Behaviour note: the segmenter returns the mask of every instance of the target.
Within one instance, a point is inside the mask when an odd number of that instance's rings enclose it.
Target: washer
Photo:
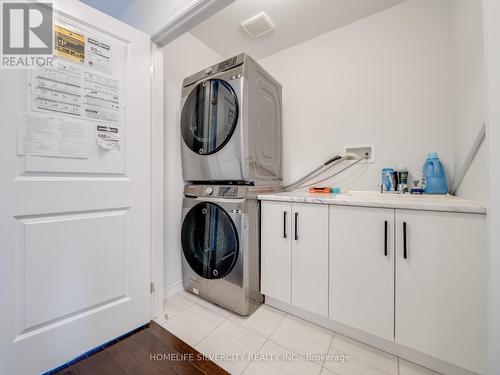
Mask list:
[[[256,185],[267,185],[282,181],[282,85],[246,54],[241,54],[187,77],[183,82],[181,124],[183,177],[186,182],[219,182],[238,181],[251,182]]]
[[[183,283],[185,290],[229,309],[241,315],[250,315],[263,301],[263,297],[260,293],[260,245],[259,241],[260,217],[260,205],[256,197],[260,189],[253,186],[230,185],[187,185],[184,192],[181,240],[183,253],[182,257]]]

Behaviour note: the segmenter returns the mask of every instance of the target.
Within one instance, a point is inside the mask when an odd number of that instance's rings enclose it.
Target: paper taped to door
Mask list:
[[[100,125],[96,125],[96,137],[98,145],[103,148],[107,150],[116,150],[116,151],[120,149],[120,132],[118,127],[114,126]]]
[[[88,122],[80,120],[71,119],[66,117],[45,115],[36,113],[21,113],[20,116],[18,130],[18,154],[23,155],[49,156],[53,157],[76,158],[88,158],[90,143],[90,130]]]

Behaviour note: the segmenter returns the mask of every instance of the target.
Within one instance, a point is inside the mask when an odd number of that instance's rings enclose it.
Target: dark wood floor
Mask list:
[[[148,327],[133,334],[95,354],[59,371],[56,375],[145,375],[184,374],[190,375],[211,374],[229,374],[213,362],[207,360],[197,351],[152,321]]]

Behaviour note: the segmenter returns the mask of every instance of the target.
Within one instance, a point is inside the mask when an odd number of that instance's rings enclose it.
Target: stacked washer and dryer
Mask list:
[[[182,260],[184,289],[242,315],[249,315],[264,301],[260,291],[260,205],[256,195],[266,192],[279,192],[282,188],[282,86],[251,58],[245,54],[241,54],[187,77],[183,82],[181,123],[183,176],[186,183],[184,193],[181,241],[183,253]]]

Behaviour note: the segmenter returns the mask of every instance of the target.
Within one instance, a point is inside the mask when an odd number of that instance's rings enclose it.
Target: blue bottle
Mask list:
[[[423,177],[422,186],[423,184],[424,193],[429,194],[448,194],[448,188],[445,171],[438,157],[438,153],[429,153],[423,167]]]

